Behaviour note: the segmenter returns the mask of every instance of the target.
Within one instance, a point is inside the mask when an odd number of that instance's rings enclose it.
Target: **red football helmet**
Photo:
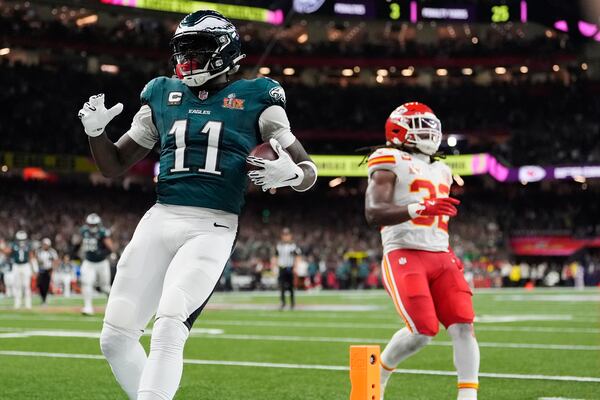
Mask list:
[[[441,126],[441,122],[427,105],[417,102],[408,102],[396,108],[387,119],[385,126],[387,145],[404,145],[408,144],[428,155],[432,155],[436,153],[441,143],[442,137]]]

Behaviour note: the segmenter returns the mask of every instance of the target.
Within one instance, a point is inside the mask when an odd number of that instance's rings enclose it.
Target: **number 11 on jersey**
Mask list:
[[[208,121],[201,130],[201,133],[208,134],[205,163],[203,168],[199,168],[197,172],[204,173],[208,173],[217,175],[221,175],[221,172],[217,170],[217,165],[219,146],[219,141],[222,130],[223,123],[219,121]],[[175,120],[168,134],[175,136],[175,158],[174,167],[170,169],[170,173],[185,172],[189,172],[190,168],[185,166],[186,162],[186,136],[188,120]]]

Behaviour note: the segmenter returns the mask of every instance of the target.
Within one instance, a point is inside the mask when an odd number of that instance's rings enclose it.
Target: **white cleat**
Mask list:
[[[82,314],[86,316],[93,316],[94,314],[94,310],[92,309],[87,308],[83,308],[81,311]]]

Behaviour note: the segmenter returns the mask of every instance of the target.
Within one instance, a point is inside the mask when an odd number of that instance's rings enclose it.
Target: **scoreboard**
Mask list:
[[[490,23],[527,22],[527,2],[523,0],[486,0],[480,1],[475,4],[450,1],[441,6],[436,1],[434,6],[429,2],[423,2],[415,0],[294,0],[294,11],[301,14],[312,14],[329,16],[354,17],[364,19],[373,19],[399,21],[409,21],[414,23],[424,21],[445,21]]]

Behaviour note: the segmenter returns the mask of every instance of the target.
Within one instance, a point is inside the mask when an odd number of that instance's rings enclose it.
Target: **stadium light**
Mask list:
[[[586,178],[583,176],[577,175],[579,176],[575,176],[574,175],[573,180],[578,183],[582,183],[582,184],[586,182]]]
[[[307,42],[309,37],[307,33],[304,33],[299,36],[298,35],[297,41],[299,44],[303,44]]]
[[[288,67],[283,69],[283,74],[287,76],[290,76],[295,74],[295,69],[290,67]]]
[[[352,69],[347,68],[342,70],[342,75],[346,77],[350,77],[353,76],[354,73]]]
[[[448,70],[443,68],[440,68],[436,70],[436,74],[439,76],[447,76],[448,74]]]
[[[388,76],[389,73],[387,69],[378,69],[377,71],[377,75],[380,76],[384,77]]]
[[[585,71],[588,69],[588,64],[584,62],[584,63],[581,64],[581,69]]]
[[[384,79],[385,78],[381,75],[377,75],[376,80],[376,82],[381,84],[382,82],[383,84]]]
[[[473,69],[471,68],[463,68],[462,70],[462,74],[468,76],[472,75],[473,73]]]
[[[455,147],[457,144],[457,138],[454,136],[449,136],[447,139],[447,143],[449,147]]]
[[[269,67],[260,67],[258,71],[259,73],[263,75],[267,75],[270,74],[271,71]]]
[[[359,66],[355,66],[353,69],[354,73],[358,73],[356,74],[360,73],[361,69]]]
[[[405,69],[404,68],[401,72],[401,75],[407,77],[408,77],[412,76],[414,72],[414,68],[410,67]]]
[[[111,74],[118,74],[119,72],[119,68],[117,65],[107,64],[103,64],[100,66],[100,70],[103,72]]]
[[[528,73],[528,67],[526,66],[521,66],[520,68],[520,72],[524,74]]]
[[[505,67],[496,67],[495,69],[495,73],[499,75],[502,75],[506,73],[507,71]]]
[[[76,20],[76,24],[79,28],[80,27],[97,23],[98,19],[98,15],[94,14],[85,17],[79,18]]]
[[[2,165],[2,168],[1,166],[0,170],[4,173],[8,172],[8,168],[9,169],[7,165]]]
[[[8,55],[10,52],[10,48],[4,48],[0,49],[0,56]]]
[[[331,188],[333,188],[340,185],[341,184],[346,181],[346,177],[338,177],[331,180],[330,179],[329,186]]]
[[[556,64],[552,66],[552,68],[554,72],[558,72],[560,70],[560,66]]]
[[[471,41],[472,41],[473,44],[478,44],[479,40],[478,37],[472,37]]]

